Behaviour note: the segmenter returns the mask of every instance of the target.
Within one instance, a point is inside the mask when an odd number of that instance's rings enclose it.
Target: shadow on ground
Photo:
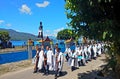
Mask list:
[[[107,72],[103,72],[105,71],[101,69],[106,66],[104,65],[103,64],[100,68],[100,69],[89,71],[88,71],[84,73],[78,73],[78,79],[116,79],[115,76],[115,74],[113,74],[112,70],[110,70],[106,73]]]

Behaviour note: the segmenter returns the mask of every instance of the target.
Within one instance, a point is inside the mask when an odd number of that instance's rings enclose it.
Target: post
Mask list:
[[[40,22],[39,30],[38,37],[39,38],[43,39],[42,40],[42,44],[43,46],[43,41],[44,43],[43,38],[43,29],[42,22]]]
[[[33,42],[30,38],[28,41],[28,59],[32,59],[32,48]]]

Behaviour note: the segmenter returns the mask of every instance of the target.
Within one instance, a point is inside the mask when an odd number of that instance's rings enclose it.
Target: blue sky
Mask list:
[[[0,28],[11,29],[21,32],[32,33],[30,34],[38,35],[38,30],[40,21],[42,21],[43,25],[44,36],[48,35],[49,36],[54,36],[58,33],[57,32],[63,29],[68,28],[66,25],[67,21],[68,22],[67,18],[65,14],[65,10],[64,7],[65,3],[64,0],[0,0]]]

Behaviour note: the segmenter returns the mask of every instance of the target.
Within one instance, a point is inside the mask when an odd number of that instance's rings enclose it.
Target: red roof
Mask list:
[[[45,40],[46,41],[51,41],[48,36],[47,36]]]

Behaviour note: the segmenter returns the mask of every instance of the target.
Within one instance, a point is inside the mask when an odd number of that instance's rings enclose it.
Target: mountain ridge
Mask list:
[[[36,40],[40,39],[38,38],[37,37],[37,36],[33,34],[29,33],[21,32],[16,31],[12,29],[8,29],[0,28],[0,31],[5,31],[9,32],[9,34],[11,38],[10,40],[18,40],[22,41],[20,40],[24,41],[25,39],[25,41],[29,39]],[[56,38],[57,37],[51,36],[49,36],[50,39],[55,40]],[[45,35],[44,37],[46,37]]]
[[[9,34],[11,38],[10,40],[29,40],[27,39],[37,40],[37,36],[29,33],[21,32],[16,31],[12,29],[6,29],[0,28],[0,31],[7,31]]]

